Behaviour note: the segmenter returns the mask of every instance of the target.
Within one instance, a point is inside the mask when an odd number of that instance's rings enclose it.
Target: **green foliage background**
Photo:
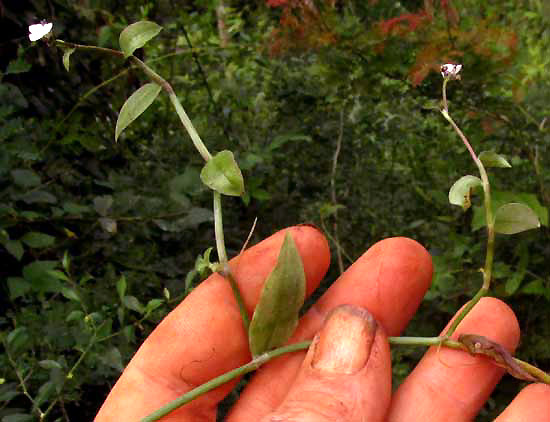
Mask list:
[[[0,340],[0,421],[10,422],[36,419],[28,394],[43,411],[52,406],[48,420],[91,420],[126,363],[149,332],[201,280],[200,257],[214,242],[210,195],[198,180],[202,162],[163,95],[114,142],[114,128],[121,105],[147,79],[119,59],[75,51],[68,74],[62,66],[62,53],[43,44],[30,48],[26,26],[43,18],[53,21],[56,37],[69,41],[118,49],[118,35],[127,24],[147,18],[165,29],[138,54],[170,81],[210,151],[232,150],[244,174],[247,193],[244,200],[224,198],[225,236],[230,256],[239,251],[256,215],[260,219],[252,241],[257,241],[286,226],[309,221],[327,229],[353,260],[379,239],[390,236],[410,236],[425,245],[432,253],[436,270],[433,284],[407,334],[433,336],[480,285],[485,236],[477,207],[466,213],[448,204],[447,190],[460,175],[477,173],[467,153],[437,110],[442,77],[429,66],[451,58],[464,64],[462,81],[449,84],[450,111],[478,151],[493,149],[507,156],[514,167],[490,171],[496,198],[524,201],[537,209],[544,225],[540,230],[497,239],[494,293],[515,309],[524,335],[518,355],[546,370],[550,368],[550,302],[548,206],[550,123],[542,123],[549,115],[550,9],[545,1],[464,1],[455,6],[460,20],[456,24],[436,5],[431,22],[412,31],[407,19],[395,31],[382,34],[379,24],[420,10],[423,2],[383,2],[341,1],[335,9],[317,1],[320,21],[294,11],[296,22],[285,21],[283,9],[239,0],[229,1],[225,21],[230,38],[228,46],[221,47],[216,14],[217,2],[126,2],[53,0],[5,7],[0,27],[6,40],[0,46],[0,276]],[[506,376],[478,419],[491,420],[521,388],[521,382]],[[424,351],[399,347],[393,352],[396,386],[405,376]],[[337,207],[330,195],[332,161],[340,138],[341,148],[334,180]],[[335,264],[320,291],[339,275]],[[515,48],[501,41],[512,34],[517,43]],[[427,69],[417,85],[418,69]],[[454,48],[441,49],[442,39]]]

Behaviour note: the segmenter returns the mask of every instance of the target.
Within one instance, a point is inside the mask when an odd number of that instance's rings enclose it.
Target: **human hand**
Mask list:
[[[387,335],[399,335],[415,312],[431,282],[432,264],[428,252],[414,241],[406,238],[392,238],[376,243],[344,273],[303,317],[290,343],[315,338],[308,352],[298,352],[280,357],[259,369],[228,416],[227,421],[270,421],[297,420],[305,422],[353,421],[468,421],[473,419],[505,371],[483,357],[474,357],[463,351],[433,347],[429,349],[419,364],[392,396],[391,387],[391,365]],[[96,417],[96,421],[137,421],[196,386],[250,361],[247,338],[229,283],[216,273],[196,288],[181,304],[164,319],[142,345],[114,387]],[[281,231],[244,252],[240,258],[232,260],[231,266],[250,314],[258,300],[263,282],[275,264],[285,231]],[[513,351],[519,340],[519,324],[510,308],[496,298],[483,298],[460,324],[453,338],[462,333],[474,333],[486,336]],[[317,287],[329,266],[330,253],[326,239],[315,229],[308,226],[298,226],[290,229],[303,261],[309,295]],[[523,389],[496,421],[502,422],[550,422],[550,386],[532,383]],[[171,413],[162,421],[215,421],[217,404],[235,385],[234,381],[215,389]]]

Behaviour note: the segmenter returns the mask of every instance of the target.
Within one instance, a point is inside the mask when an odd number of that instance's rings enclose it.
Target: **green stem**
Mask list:
[[[483,270],[483,284],[472,300],[470,300],[456,319],[453,322],[446,335],[447,337],[452,335],[456,329],[458,325],[472,308],[476,305],[479,300],[488,293],[491,281],[494,256],[494,251],[495,235],[493,213],[492,215],[490,184],[487,173],[483,164],[476,154],[465,135],[454,121],[449,114],[446,96],[446,85],[448,80],[444,78],[443,87],[443,108],[441,112],[444,117],[452,126],[457,133],[469,152],[480,173],[484,195],[484,204],[487,229],[487,241],[485,263]]]
[[[32,404],[33,411],[37,411],[36,412],[41,420],[44,414],[40,408],[39,405],[30,394],[27,388],[25,379],[19,370],[15,361],[11,355],[7,343],[4,343],[4,348],[6,352],[6,355],[10,364],[13,368],[15,374],[19,381],[19,384],[23,392],[23,394]]]
[[[261,355],[255,358],[250,362],[242,366],[213,379],[206,383],[186,393],[142,419],[141,422],[149,422],[156,421],[165,416],[172,411],[186,404],[199,396],[208,392],[222,385],[231,380],[257,369],[265,363],[278,356],[288,353],[307,349],[312,341],[306,341],[279,348]]]
[[[88,353],[91,349],[96,343],[97,335],[97,331],[106,323],[102,323],[98,329],[94,329],[94,333],[89,343],[78,359],[69,371],[65,377],[59,389],[59,393],[63,390],[68,380],[72,379],[74,375],[74,371],[78,368]],[[59,396],[54,400],[52,401],[46,410],[41,416],[40,419],[41,421],[45,420],[47,416],[58,402]]]
[[[227,254],[225,248],[223,225],[222,209],[221,202],[221,195],[219,192],[213,191],[213,203],[214,219],[215,231],[216,245],[218,253],[218,258],[222,266],[222,271],[224,275],[230,272]]]
[[[443,342],[447,342],[444,337],[388,337],[389,343],[393,345],[403,345],[424,346],[428,346],[441,344]]]
[[[460,323],[470,311],[479,301],[483,297],[487,294],[488,290],[482,287],[476,294],[464,307],[460,313],[453,321],[446,334],[446,337],[450,337],[454,332]]]
[[[215,229],[216,246],[218,253],[218,258],[222,268],[220,272],[229,282],[237,302],[245,330],[247,332],[250,323],[245,305],[244,300],[234,277],[230,270],[224,240],[223,224],[221,200],[221,194],[215,191],[214,190],[213,197],[214,223]]]
[[[176,95],[171,85],[161,76],[141,60],[134,56],[130,56],[129,59],[133,64],[139,68],[154,82],[163,88],[167,93],[171,102],[183,125],[190,137],[195,147],[199,153],[206,162],[213,158],[200,137]],[[214,219],[216,243],[217,250],[224,277],[228,278],[229,282],[237,300],[243,321],[246,330],[248,330],[249,320],[241,293],[235,280],[230,271],[224,240],[221,201],[221,196],[218,192],[214,192]],[[65,42],[66,41],[56,40],[56,45],[63,48],[71,48],[89,50],[110,54],[119,57],[124,57],[123,53],[119,51],[110,49]]]

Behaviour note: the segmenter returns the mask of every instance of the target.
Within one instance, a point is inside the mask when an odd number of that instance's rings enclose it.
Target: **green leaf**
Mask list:
[[[46,382],[39,388],[37,396],[35,398],[35,404],[38,406],[45,402],[55,391],[55,384],[51,380]]]
[[[2,422],[30,422],[34,420],[34,416],[33,416],[29,414],[28,414],[17,413],[2,417]]]
[[[533,295],[540,296],[544,296],[550,302],[550,286],[546,286],[546,281],[542,279],[538,279],[530,282],[525,285],[521,288],[520,292],[523,294]]]
[[[66,317],[65,321],[67,322],[76,321],[80,321],[84,319],[84,314],[82,311],[78,310],[74,310]]]
[[[43,360],[39,362],[39,366],[45,369],[51,370],[49,369],[63,369],[62,365],[57,362],[58,361],[52,360]]]
[[[55,243],[55,237],[43,233],[37,232],[27,232],[20,240],[30,247],[33,248],[42,248],[50,246]]]
[[[94,198],[93,202],[95,211],[99,214],[104,217],[110,212],[111,207],[113,203],[113,197],[110,195],[106,195],[102,196],[99,196]]]
[[[154,219],[153,221],[161,230],[169,232],[181,232],[190,228],[195,228],[205,222],[210,222],[214,220],[214,216],[212,210],[199,207],[193,207],[185,217],[174,220],[168,220]]]
[[[164,301],[161,299],[151,299],[147,304],[145,308],[145,313],[148,314],[152,312],[156,309],[161,306]]]
[[[57,278],[56,278],[49,273],[52,269],[53,271],[58,264],[58,261],[34,261],[23,267],[22,273],[25,280],[27,280],[31,285],[33,290],[37,292],[53,292],[57,293],[61,291],[62,285]]]
[[[28,204],[41,203],[45,203],[54,204],[57,202],[57,198],[49,192],[38,190],[33,190],[22,195],[18,198]]]
[[[67,213],[73,215],[79,215],[83,214],[88,213],[92,210],[91,209],[90,207],[85,205],[81,205],[73,202],[65,202],[63,205],[63,210]]]
[[[141,314],[145,313],[144,312],[144,308],[143,306],[136,297],[132,296],[124,296],[122,299],[122,304],[128,309],[133,310]]]
[[[463,210],[467,210],[471,206],[471,202],[470,197],[472,191],[477,187],[482,185],[482,180],[475,176],[467,175],[462,177],[454,183],[449,192],[449,202],[454,205],[461,206]]]
[[[149,83],[144,85],[134,92],[125,102],[122,107],[117,120],[115,131],[115,142],[118,140],[119,136],[126,127],[127,127],[149,107],[160,93],[161,87],[155,83]]]
[[[108,366],[121,372],[124,370],[124,366],[122,362],[122,357],[120,352],[117,347],[112,347],[103,354],[100,358],[101,362]]]
[[[491,195],[491,206],[494,216],[498,207],[510,202],[515,202],[524,204],[531,208],[534,211],[542,225],[548,226],[548,209],[540,203],[536,195],[530,193],[492,190]],[[473,208],[474,212],[472,220],[472,230],[474,231],[486,226],[485,225],[485,211],[483,206],[474,206]]]
[[[16,354],[20,352],[24,348],[25,348],[28,343],[30,339],[30,335],[26,327],[17,327],[9,333],[6,339],[7,342],[7,346],[12,354]]]
[[[116,283],[116,289],[120,299],[122,301],[125,295],[127,287],[127,283],[124,275],[122,275],[118,280]]]
[[[7,281],[10,297],[13,300],[19,297],[24,295],[31,290],[31,284],[26,280],[20,277],[8,277]]]
[[[517,203],[509,203],[501,206],[495,214],[494,227],[496,233],[507,234],[513,234],[540,227],[539,219],[532,209],[523,204]]]
[[[507,160],[503,156],[492,151],[482,151],[478,157],[485,167],[509,168],[512,167]]]
[[[19,240],[6,240],[8,241],[4,242],[4,246],[9,253],[13,256],[19,261],[20,261],[24,253],[24,250],[22,244]]]
[[[146,43],[157,35],[162,29],[162,27],[153,22],[147,21],[139,21],[128,26],[122,31],[119,37],[119,41],[120,47],[126,58],[133,54],[136,49],[143,47]]]
[[[251,353],[255,357],[267,351],[278,347],[287,342],[292,335],[298,323],[299,311],[303,304],[305,299],[306,280],[302,260],[291,235],[287,232],[275,267],[267,278],[263,287],[258,305],[256,307],[249,329],[249,342]]]
[[[81,299],[78,293],[75,289],[66,287],[62,287],[61,290],[61,294],[67,299],[72,300],[77,302],[81,302]]]
[[[56,270],[51,270],[47,272],[49,273],[48,274],[56,278],[56,279],[69,282],[70,280],[68,276],[64,273],[62,271]]]
[[[62,261],[62,266],[64,270],[68,273],[69,273],[71,260],[69,255],[68,252],[69,251],[65,251]]]
[[[41,181],[40,176],[32,170],[22,169],[16,169],[11,171],[11,174],[16,185],[26,188],[35,187],[40,185]]]
[[[62,62],[63,60],[63,64],[67,72],[69,72],[70,64],[70,57],[75,50],[75,48],[66,48],[64,52]]]
[[[237,164],[231,151],[225,150],[217,154],[205,164],[201,172],[200,177],[204,184],[213,190],[225,195],[236,196],[241,196],[244,192],[244,182],[242,174]]]

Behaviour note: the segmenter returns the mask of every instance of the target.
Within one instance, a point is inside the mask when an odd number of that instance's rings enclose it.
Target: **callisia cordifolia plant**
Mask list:
[[[130,25],[121,32],[119,39],[120,50],[62,41],[58,39],[51,43],[64,50],[63,63],[68,71],[71,53],[77,50],[85,50],[108,55],[126,60],[134,67],[142,71],[149,81],[136,90],[123,104],[118,117],[115,130],[115,139],[152,104],[161,92],[167,95],[184,128],[204,162],[199,178],[213,192],[214,229],[219,262],[206,264],[214,271],[226,278],[232,289],[241,314],[243,327],[247,331],[252,361],[210,380],[157,409],[141,421],[149,422],[159,420],[174,410],[229,381],[257,369],[269,360],[286,353],[307,349],[312,341],[307,341],[286,345],[296,328],[305,296],[305,274],[300,254],[292,236],[287,232],[274,269],[266,278],[259,302],[250,320],[239,288],[230,267],[225,246],[222,218],[222,195],[239,197],[245,194],[243,176],[231,151],[224,150],[212,155],[198,134],[170,83],[134,54],[135,50],[141,48],[160,33],[162,27],[151,21],[140,21]],[[443,80],[443,106],[440,112],[451,124],[469,151],[480,173],[481,178],[469,175],[462,178],[452,187],[449,197],[450,203],[466,209],[470,206],[470,195],[477,186],[483,187],[488,235],[487,253],[483,275],[483,286],[473,299],[468,302],[445,335],[436,337],[389,337],[391,345],[438,345],[486,355],[507,368],[509,372],[530,380],[535,379],[550,384],[550,376],[537,368],[514,358],[502,347],[479,335],[471,334],[457,341],[450,338],[459,323],[488,290],[491,278],[495,233],[512,234],[540,226],[539,222],[528,207],[518,204],[506,204],[497,211],[494,218],[491,208],[489,181],[484,167],[503,167],[503,157],[495,153],[483,152],[478,157],[465,136],[450,116],[446,96],[446,86],[449,81],[460,79],[461,64],[443,64],[440,69]],[[29,27],[29,40],[34,41],[50,36],[53,25],[44,21]]]

